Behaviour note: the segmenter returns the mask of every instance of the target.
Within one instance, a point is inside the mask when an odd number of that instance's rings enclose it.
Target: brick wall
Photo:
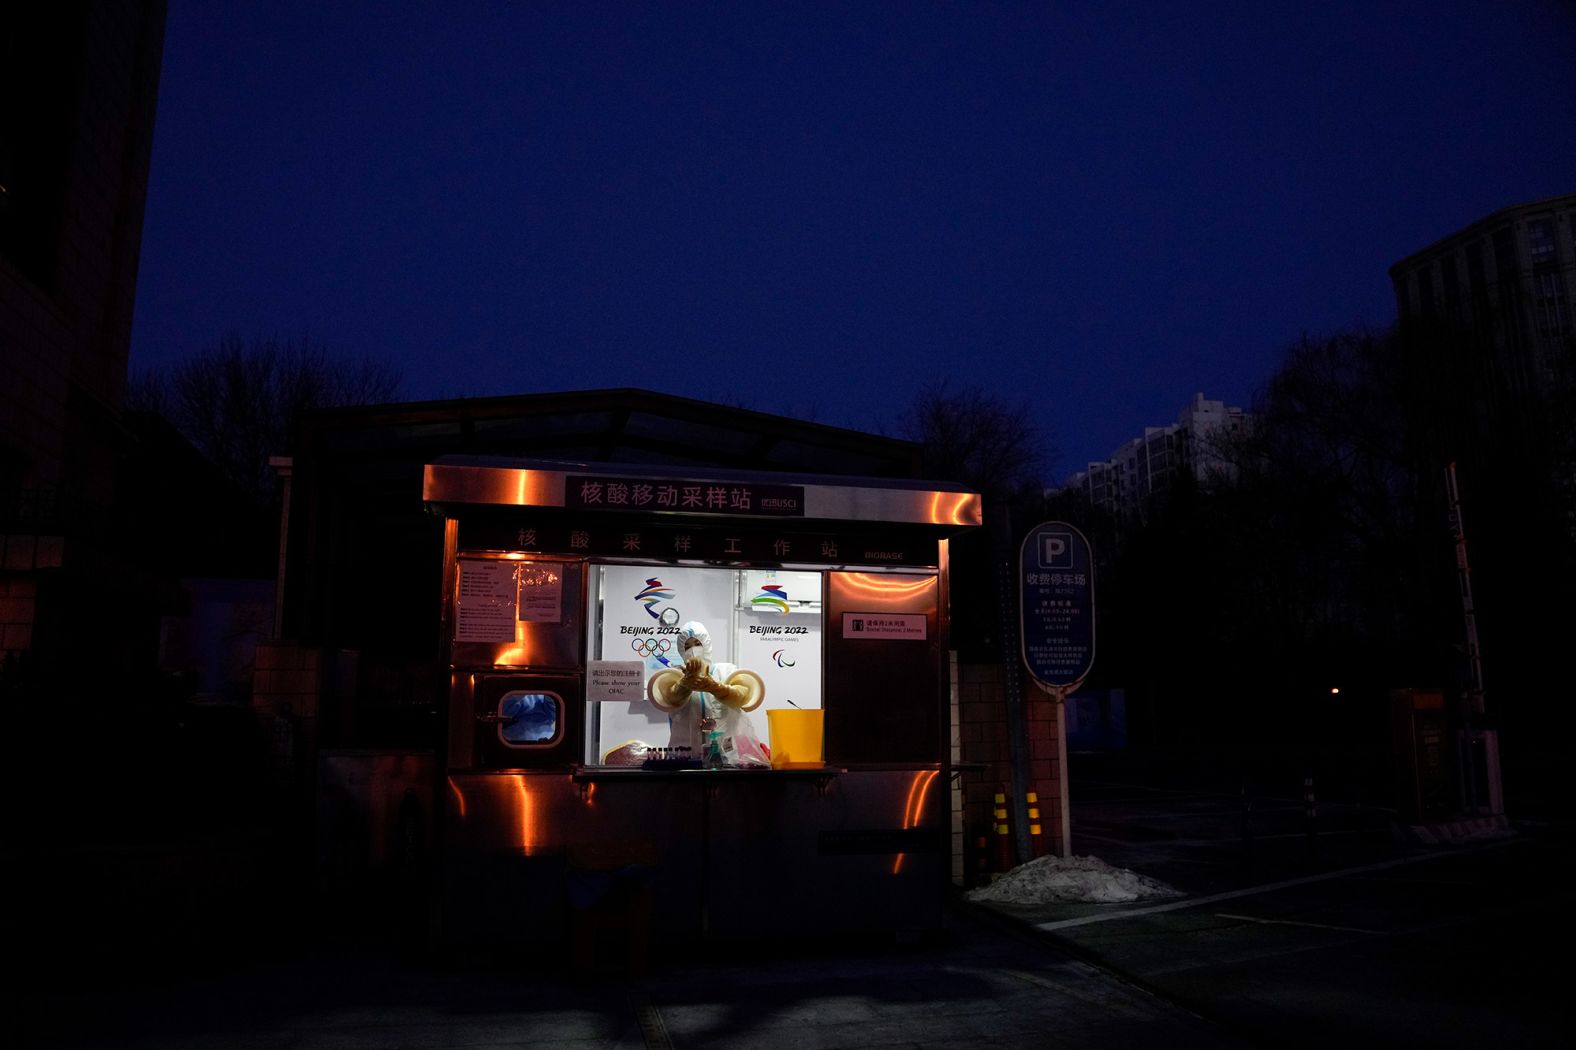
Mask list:
[[[1054,699],[1025,676],[1025,712],[1029,745],[1028,802],[1030,824],[1034,824],[1034,812],[1037,806],[1041,833],[1033,839],[1034,855],[1065,854],[1067,844],[1061,841],[1061,816],[1063,806],[1061,768],[1065,753]]]
[[[954,877],[968,886],[978,880],[980,836],[985,836],[983,864],[988,871],[998,870],[995,793],[1006,793],[1009,821],[1013,820],[1011,745],[1004,680],[1001,665],[953,664],[954,713],[953,718],[953,760],[961,766],[960,789],[954,792],[954,826],[960,831],[954,842]],[[1060,837],[1061,793],[1060,782],[1061,744],[1054,701],[1025,677],[1024,710],[1028,743],[1026,791],[1036,795],[1041,833],[1034,841],[1036,855],[1064,852]]]

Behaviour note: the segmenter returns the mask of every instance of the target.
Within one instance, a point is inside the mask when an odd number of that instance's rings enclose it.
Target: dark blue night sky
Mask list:
[[[338,354],[391,359],[415,399],[634,385],[836,424],[888,430],[922,383],[943,375],[1035,403],[1061,452],[1056,477],[1174,415],[1195,391],[1243,405],[1297,336],[1393,319],[1389,264],[1497,208],[1576,190],[1576,6],[1563,2],[1268,3],[372,4],[171,2],[132,351],[133,370],[187,356],[224,334],[308,333]]]

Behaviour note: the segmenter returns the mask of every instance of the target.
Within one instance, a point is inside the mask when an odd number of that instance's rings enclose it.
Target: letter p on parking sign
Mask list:
[[[1040,568],[1053,569],[1059,568],[1068,569],[1073,567],[1072,547],[1069,533],[1041,533],[1038,563]]]

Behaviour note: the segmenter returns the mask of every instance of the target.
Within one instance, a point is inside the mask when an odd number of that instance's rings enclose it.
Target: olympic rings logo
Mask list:
[[[660,653],[666,653],[673,647],[670,640],[666,638],[636,638],[631,641],[631,647],[635,653],[643,657],[648,657]]]

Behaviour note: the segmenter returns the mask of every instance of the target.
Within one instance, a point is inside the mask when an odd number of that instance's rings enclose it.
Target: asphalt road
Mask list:
[[[1141,985],[1220,1023],[1255,1045],[1278,1047],[1397,1046],[1569,1046],[1565,950],[1573,933],[1567,896],[1572,870],[1571,836],[1566,825],[1511,822],[1510,834],[1428,847],[1397,833],[1393,813],[1371,807],[1322,803],[1311,825],[1301,798],[1255,798],[1245,821],[1243,796],[1226,791],[1176,790],[1074,776],[1073,850],[1160,879],[1189,894],[1182,901],[1115,906],[1067,905],[1000,909]]]
[[[1073,849],[1165,881],[1187,893],[1178,901],[1128,905],[1070,904],[996,910],[1010,921],[984,925],[965,909],[942,943],[913,950],[697,961],[663,970],[642,987],[589,990],[523,965],[528,949],[500,969],[441,969],[352,927],[324,940],[322,924],[304,910],[300,879],[261,838],[208,836],[182,843],[17,854],[9,908],[0,924],[14,966],[0,988],[0,1046],[159,1047],[626,1046],[980,1046],[1531,1047],[1567,1045],[1564,949],[1572,932],[1565,896],[1572,872],[1569,827],[1512,821],[1513,835],[1448,846],[1424,846],[1394,834],[1394,814],[1369,806],[1322,803],[1312,826],[1298,797],[1170,788],[1081,773],[1074,765]]]

